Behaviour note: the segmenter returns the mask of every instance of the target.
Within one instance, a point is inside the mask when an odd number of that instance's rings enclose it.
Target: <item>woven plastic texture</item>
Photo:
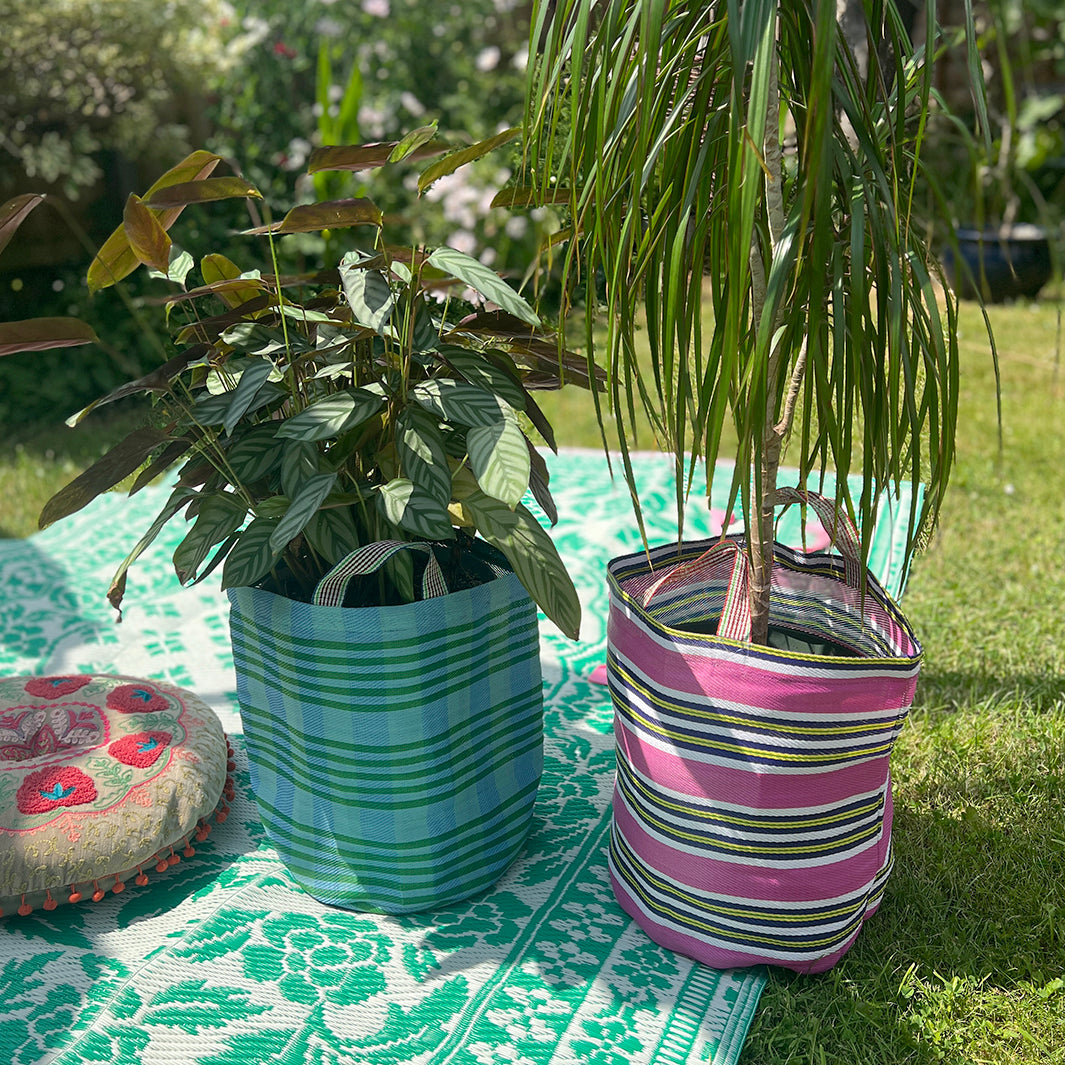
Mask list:
[[[872,576],[864,594],[845,583],[846,564],[840,557],[775,547],[771,622],[813,642],[828,641],[841,652],[833,657],[755,645],[710,632],[728,596],[733,559],[707,571],[689,565],[715,543],[709,540],[618,557],[609,566],[608,676],[615,713],[617,769],[609,869],[617,900],[657,942],[719,968],[764,962],[803,972],[822,972],[840,960],[880,902],[891,865],[891,794],[889,757],[913,698],[922,650],[897,606]],[[687,565],[682,578],[645,606],[643,593],[665,565]]]
[[[267,833],[293,875],[310,894],[328,904],[385,913],[415,912],[471,896],[493,884],[516,855],[527,834],[542,768],[542,695],[536,610],[516,578],[508,575],[471,589],[402,606],[349,608],[306,605],[258,589],[231,589],[231,628],[241,714],[251,762],[254,795]]]

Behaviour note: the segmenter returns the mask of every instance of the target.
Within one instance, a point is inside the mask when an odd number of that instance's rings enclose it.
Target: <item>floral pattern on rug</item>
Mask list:
[[[626,489],[612,482],[601,454],[568,451],[548,461],[561,520],[552,533],[585,606],[581,642],[570,643],[542,621],[546,761],[532,831],[520,857],[491,892],[431,914],[384,917],[326,908],[299,890],[264,839],[251,796],[244,744],[235,736],[237,790],[229,819],[213,829],[211,844],[168,871],[165,886],[0,922],[0,1060],[24,1065],[110,1065],[114,1062],[221,1065],[276,1061],[291,1065],[697,1065],[734,1065],[765,980],[760,970],[716,973],[655,945],[622,912],[609,889],[605,856],[614,763],[609,694],[589,679],[604,659],[607,600],[604,573],[609,558],[640,549]],[[180,590],[170,560],[183,529],[166,530],[134,569],[120,627],[104,597],[112,572],[136,541],[140,523],[125,500],[104,496],[79,514],[24,542],[0,542],[0,660],[7,675],[53,673],[72,682],[99,671],[154,677],[193,690],[216,710],[227,732],[240,733],[227,628],[228,606],[215,578]],[[676,496],[671,463],[661,456],[638,456],[637,467],[650,538],[657,543],[676,537]],[[117,770],[166,746],[151,713],[109,757]],[[724,519],[719,492],[710,507],[697,497],[686,506],[687,536],[710,537]],[[901,584],[899,541],[886,525],[877,572]],[[133,500],[149,523],[167,490],[148,488]],[[800,539],[796,514],[781,535]]]

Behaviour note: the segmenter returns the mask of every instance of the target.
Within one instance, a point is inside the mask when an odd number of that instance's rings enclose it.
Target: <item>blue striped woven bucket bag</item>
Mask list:
[[[296,880],[314,897],[327,904],[372,912],[407,913],[440,906],[474,895],[494,883],[517,855],[529,830],[542,766],[542,690],[536,608],[514,574],[496,567],[496,579],[449,594],[429,545],[389,541],[362,548],[337,565],[318,587],[312,604],[302,603],[256,588],[230,588],[230,623],[239,700],[249,756],[254,794],[266,833]],[[422,601],[396,606],[346,608],[341,605],[350,578],[374,571],[396,552],[413,549],[428,552]]]
[[[766,963],[812,974],[832,967],[853,944],[864,922],[879,906],[892,864],[890,754],[912,703],[922,650],[898,607],[871,574],[863,592],[856,531],[827,499],[789,488],[778,493],[778,502],[809,501],[837,541],[842,555],[800,552],[774,544],[769,646],[751,645],[747,560],[742,536],[670,545],[615,559],[609,564],[608,679],[614,708],[617,764],[609,861],[611,884],[619,903],[655,941],[719,969]]]

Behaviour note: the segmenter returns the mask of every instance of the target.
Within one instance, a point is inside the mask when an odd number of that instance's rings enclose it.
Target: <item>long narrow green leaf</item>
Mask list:
[[[478,293],[521,320],[535,327],[540,327],[540,319],[525,300],[507,284],[504,279],[476,259],[450,247],[442,247],[434,250],[428,257],[427,263],[466,283]]]
[[[837,22],[835,0],[779,5],[769,0],[714,0],[698,5],[673,0],[536,0],[537,46],[530,52],[524,188],[535,188],[545,204],[570,189],[561,270],[564,309],[580,287],[584,295],[589,356],[607,365],[606,404],[595,403],[601,427],[613,416],[628,478],[638,410],[650,420],[659,443],[675,452],[679,503],[694,478],[697,455],[713,465],[732,436],[735,472],[730,495],[748,508],[771,487],[780,418],[795,418],[787,459],[808,475],[861,473],[864,483],[857,505],[866,545],[881,488],[920,476],[928,480],[927,500],[939,501],[950,467],[957,410],[957,363],[949,292],[944,316],[937,307],[925,239],[912,218],[932,75],[920,52],[913,51],[892,3],[865,4],[866,39],[888,44],[859,64]],[[778,169],[773,133],[779,118],[793,136]],[[645,325],[650,359],[638,355],[632,336]],[[934,18],[930,18],[924,54],[934,51]],[[601,341],[593,325],[598,310],[607,329]]]
[[[463,504],[472,515],[482,536],[505,554],[516,574],[535,602],[566,636],[572,639],[579,638],[581,611],[579,598],[551,538],[528,509],[520,505],[512,511],[507,505],[480,492],[476,492],[463,500]]]

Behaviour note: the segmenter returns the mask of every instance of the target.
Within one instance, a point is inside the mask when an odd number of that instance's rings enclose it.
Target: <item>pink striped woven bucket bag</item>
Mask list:
[[[778,491],[778,503],[809,502],[833,534],[841,554],[806,554],[775,543],[769,647],[751,645],[748,572],[743,536],[665,546],[614,559],[609,566],[608,677],[615,714],[617,767],[609,861],[612,886],[620,905],[658,943],[719,969],[766,963],[810,974],[829,969],[845,954],[882,898],[892,863],[890,754],[912,703],[922,651],[899,607],[870,573],[863,593],[856,531],[828,500],[801,490]]]

